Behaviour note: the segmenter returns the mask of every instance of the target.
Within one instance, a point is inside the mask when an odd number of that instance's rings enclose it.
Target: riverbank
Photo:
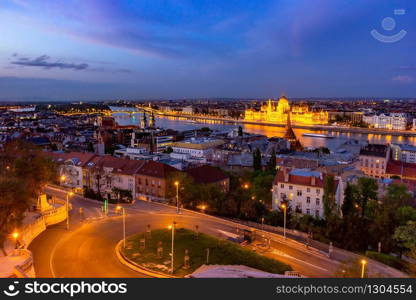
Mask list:
[[[416,137],[416,131],[404,130],[389,130],[373,128],[369,128],[353,127],[325,125],[300,125],[292,124],[292,127],[298,129],[305,129],[313,131],[322,131],[337,132],[348,133],[365,134],[388,135],[406,137]],[[263,126],[280,127],[284,128],[286,124],[279,124],[264,122],[255,122],[238,119],[211,117],[191,115],[170,113],[162,112],[154,110],[153,111],[155,114],[160,116],[182,118],[190,120],[217,121],[235,125],[242,124],[260,125]]]

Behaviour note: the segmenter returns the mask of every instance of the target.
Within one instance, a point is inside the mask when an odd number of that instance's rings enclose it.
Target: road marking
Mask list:
[[[288,258],[313,267],[319,269],[323,271],[329,272],[330,271],[326,269],[315,265],[291,256],[281,251],[273,249],[272,251],[271,249],[271,253],[276,255]]]
[[[239,235],[229,232],[218,229],[217,230],[217,231],[226,236],[237,239],[239,236]]]

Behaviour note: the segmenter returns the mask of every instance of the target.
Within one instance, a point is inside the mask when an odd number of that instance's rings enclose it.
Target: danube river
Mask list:
[[[300,129],[294,128],[294,132],[304,147],[319,147],[324,146],[334,150],[346,141],[351,140],[367,141],[380,144],[387,143],[407,144],[416,146],[416,137],[407,137],[387,135],[375,134],[346,133],[322,131],[314,131],[306,129]],[[263,125],[245,124],[238,125],[230,124],[225,124],[220,121],[208,120],[204,121],[202,120],[196,121],[178,117],[172,117],[156,116],[156,126],[161,128],[170,129],[181,131],[196,129],[203,127],[208,127],[213,130],[217,130],[222,132],[229,131],[238,127],[242,126],[245,132],[260,134],[270,137],[283,137],[285,130],[283,127],[279,127]],[[113,115],[119,125],[140,125],[141,113],[131,115],[119,113],[114,113]],[[303,136],[304,133],[317,133],[324,134],[335,137],[331,139],[324,138],[308,137]]]

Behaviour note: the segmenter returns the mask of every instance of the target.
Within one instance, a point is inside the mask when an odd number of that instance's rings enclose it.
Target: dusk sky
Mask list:
[[[289,97],[416,97],[416,0],[314,0],[236,1],[219,0],[198,1],[46,0],[0,0],[0,100],[46,100],[163,99],[221,97],[277,97],[283,93]],[[384,43],[374,38],[369,32],[374,29],[387,37],[404,30],[408,33],[400,40],[393,43]],[[401,14],[394,14],[394,9],[404,9]],[[387,16],[391,22],[381,23]]]

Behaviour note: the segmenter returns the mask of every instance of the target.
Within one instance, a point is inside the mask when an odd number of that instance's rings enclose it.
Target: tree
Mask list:
[[[173,148],[170,146],[166,147],[166,148],[164,152],[168,154],[172,153],[173,152]]]
[[[357,193],[355,186],[348,182],[344,192],[344,201],[341,208],[343,217],[345,217],[356,212],[357,211],[355,207],[356,201],[356,196],[357,198],[356,191]]]
[[[32,144],[20,140],[16,140],[6,144],[0,154],[0,246],[2,247],[7,235],[19,225],[23,219],[24,213],[31,205],[35,204],[38,197],[45,185],[49,182],[55,181],[57,177],[56,168],[55,164],[49,159],[37,148]]]
[[[277,171],[276,170],[277,161],[276,160],[276,153],[274,147],[272,150],[270,159],[268,163],[268,169],[273,172]]]
[[[412,197],[410,193],[408,192],[407,187],[403,184],[392,184],[387,188],[387,192],[384,198],[384,202],[388,204],[392,205],[398,208],[399,207],[404,206],[408,204]]]
[[[256,148],[256,149],[253,153],[253,167],[255,171],[261,170],[261,153],[259,149],[260,148]]]
[[[377,193],[378,189],[378,185],[375,179],[366,177],[360,177],[358,180],[357,184],[358,196],[358,204],[360,208],[361,212],[362,217],[363,216],[367,213],[368,214],[367,210],[367,206],[370,201],[376,201],[378,200]]]
[[[238,128],[238,136],[241,137],[243,136],[243,129],[240,125]]]
[[[326,175],[324,181],[324,193],[323,198],[324,212],[324,216],[326,220],[330,220],[333,216],[337,214],[337,205],[335,199],[336,188],[334,176],[330,175]]]
[[[409,221],[406,225],[400,226],[396,228],[393,238],[397,242],[399,247],[404,250],[408,252],[410,256],[416,259],[416,222],[414,221]]]

